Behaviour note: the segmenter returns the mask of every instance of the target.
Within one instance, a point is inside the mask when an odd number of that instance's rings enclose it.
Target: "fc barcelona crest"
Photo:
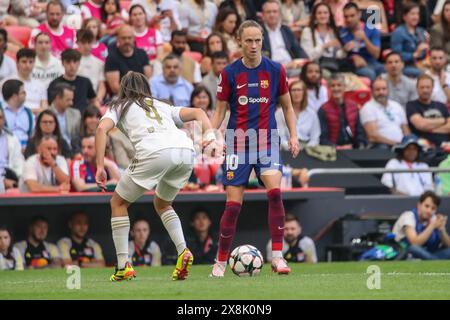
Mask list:
[[[267,89],[269,86],[269,80],[261,80],[260,85],[262,89]]]
[[[227,174],[227,180],[232,180],[234,177],[234,172],[230,171],[228,171]]]

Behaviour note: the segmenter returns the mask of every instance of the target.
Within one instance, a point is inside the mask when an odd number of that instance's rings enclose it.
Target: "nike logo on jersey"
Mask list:
[[[225,236],[222,234],[220,234],[220,237],[227,239],[225,238],[231,238],[232,236],[233,235]]]
[[[278,229],[281,230],[285,229],[284,225],[283,227],[279,227],[278,225]]]
[[[246,83],[242,85],[237,85],[237,89],[240,89],[246,86],[247,84]]]

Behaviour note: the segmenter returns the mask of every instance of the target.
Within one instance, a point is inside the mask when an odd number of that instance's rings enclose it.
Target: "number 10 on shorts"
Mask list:
[[[226,158],[226,170],[235,170],[238,168],[238,164],[239,160],[238,155],[237,155],[231,154],[233,155],[227,155]]]

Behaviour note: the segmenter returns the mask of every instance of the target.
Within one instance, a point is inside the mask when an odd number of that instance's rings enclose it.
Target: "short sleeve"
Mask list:
[[[105,112],[105,113],[101,119],[101,120],[106,119],[111,119],[113,122],[115,126],[116,126],[118,122],[118,118],[117,111],[110,108]]]
[[[288,91],[288,79],[286,73],[286,71],[283,65],[281,65],[279,83],[279,96],[281,96],[287,93]]]
[[[101,246],[97,243],[98,242],[93,241],[94,245],[93,244],[94,252],[94,256],[96,260],[104,260],[104,258]]]
[[[369,104],[366,104],[360,111],[360,118],[361,122],[363,125],[368,122],[376,121],[376,117],[375,112],[372,111]]]
[[[57,246],[53,244],[48,244],[48,250],[52,259],[56,259],[61,258],[61,254]]]
[[[407,211],[401,215],[398,221],[399,225],[401,229],[404,229],[406,226],[414,228],[416,227],[416,223],[414,215],[415,214],[411,211]]]
[[[161,264],[162,254],[159,246],[156,242],[152,242],[151,245],[150,250],[153,257],[153,259],[151,265],[154,266],[161,266]]]
[[[171,111],[171,116],[174,122],[177,127],[178,128],[179,128],[183,127],[184,123],[182,120],[180,116],[180,112],[183,107],[173,107]]]
[[[307,256],[311,258],[311,260],[313,263],[317,263],[318,260],[317,257],[316,249],[314,241],[310,238],[308,237],[304,237],[300,242],[300,246],[302,250]]]
[[[69,171],[67,162],[63,156],[59,156],[59,154],[56,159],[56,162],[59,168],[67,175],[69,175]]]
[[[409,101],[406,105],[406,110],[407,118],[410,119],[413,115],[418,113],[419,114],[421,115],[421,113],[415,101]]]
[[[389,188],[393,188],[394,187],[394,183],[393,178],[394,178],[392,173],[385,173],[382,175],[381,182],[382,184]],[[397,161],[395,159],[391,159],[386,165],[385,169],[397,169],[397,164],[396,166]]]
[[[22,177],[23,177],[23,181],[25,182],[28,180],[33,180],[37,181],[38,179],[37,174],[35,168],[35,164],[36,160],[35,157],[30,157],[25,163],[24,165]]]
[[[15,259],[16,267],[15,265],[15,270],[21,271],[24,270],[25,265],[24,264],[24,260],[22,255],[18,249],[17,248],[13,248],[13,255]]]
[[[228,101],[230,97],[231,93],[231,88],[226,70],[225,68],[221,73],[219,77],[217,91],[217,99],[221,101]]]
[[[114,53],[112,53],[110,52],[107,57],[105,61],[105,72],[120,71],[120,68]]]
[[[87,83],[87,97],[90,99],[92,99],[96,98],[97,95],[95,91],[94,90],[92,83],[89,79],[86,79]]]
[[[371,31],[370,37],[369,39],[372,44],[377,47],[381,47],[381,35],[378,29],[376,28],[372,28]]]

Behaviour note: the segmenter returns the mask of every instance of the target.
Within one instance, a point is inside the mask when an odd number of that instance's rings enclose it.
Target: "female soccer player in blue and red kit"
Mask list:
[[[299,143],[296,129],[295,116],[289,94],[285,69],[282,65],[262,56],[263,29],[256,21],[248,20],[241,24],[238,30],[238,40],[242,46],[243,57],[225,68],[221,74],[218,85],[216,110],[213,116],[212,123],[213,128],[219,128],[224,118],[228,105],[230,109],[230,117],[226,134],[226,155],[223,167],[223,183],[226,188],[227,201],[223,215],[220,222],[220,231],[218,255],[211,276],[216,277],[223,277],[239,214],[242,206],[244,191],[253,168],[259,179],[264,185],[267,191],[269,206],[269,224],[272,241],[272,247],[273,255],[272,266],[273,271],[282,274],[287,274],[291,271],[282,255],[282,247],[284,228],[284,218],[285,214],[280,191],[282,168],[279,150],[279,139],[276,125],[275,114],[277,103],[281,104],[290,135],[289,145],[292,156],[296,157],[299,151]]]

